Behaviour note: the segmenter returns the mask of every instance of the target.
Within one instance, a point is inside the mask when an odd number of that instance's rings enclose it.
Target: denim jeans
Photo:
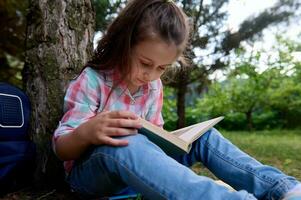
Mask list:
[[[160,148],[150,141],[144,136],[140,134],[124,137],[129,141],[129,145],[124,147],[100,146],[93,147],[83,155],[82,159],[78,160],[67,178],[71,188],[83,197],[87,199],[105,196],[110,196],[120,191],[129,186],[144,196],[148,199],[167,199],[194,200],[198,199],[213,200],[225,199],[230,200],[242,199],[246,200],[257,199],[280,199],[287,191],[295,186],[299,182],[294,178],[286,175],[274,168],[260,163],[239,149],[226,139],[215,129],[212,129],[207,132],[194,143],[192,149],[189,154],[173,158],[165,154]],[[230,191],[224,187],[217,184],[211,179],[207,177],[197,175],[188,167],[196,162],[201,162],[220,179],[232,186],[237,191]]]

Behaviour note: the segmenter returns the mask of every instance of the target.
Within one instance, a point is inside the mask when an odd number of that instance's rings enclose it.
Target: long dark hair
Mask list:
[[[87,63],[88,66],[100,70],[104,70],[117,69],[121,75],[122,80],[127,76],[131,69],[131,59],[133,47],[139,42],[147,39],[158,38],[170,44],[174,44],[177,48],[178,52],[178,56],[181,56],[184,49],[185,49],[189,35],[189,30],[188,19],[184,12],[173,2],[170,0],[131,0],[123,10],[119,14],[117,18],[111,23],[98,44],[93,56],[92,60]]]
[[[111,23],[98,44],[91,61],[88,62],[86,66],[89,66],[97,70],[109,70],[116,69],[120,74],[121,81],[125,79],[131,70],[132,62],[132,55],[133,47],[143,40],[152,39],[160,39],[168,44],[173,44],[177,47],[178,57],[181,57],[188,41],[190,28],[188,22],[188,18],[182,10],[171,0],[130,0],[124,9],[119,14],[117,18]],[[114,83],[113,87],[111,91],[112,92],[118,83]]]

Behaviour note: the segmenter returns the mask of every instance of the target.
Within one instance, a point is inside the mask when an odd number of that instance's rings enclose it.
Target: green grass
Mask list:
[[[244,132],[231,132],[221,131],[224,136],[241,149],[264,164],[273,166],[281,170],[287,174],[295,177],[301,181],[301,130],[292,131],[282,130],[275,130],[273,131],[266,131]],[[214,175],[212,174],[200,164],[198,164],[192,167],[198,174],[207,176],[211,177],[215,179]]]

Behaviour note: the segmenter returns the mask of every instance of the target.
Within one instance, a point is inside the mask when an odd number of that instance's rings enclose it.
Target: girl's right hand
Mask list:
[[[99,145],[123,146],[128,145],[128,141],[126,140],[114,138],[114,137],[132,135],[137,133],[137,129],[141,128],[142,126],[138,118],[134,113],[127,111],[105,111],[100,113],[99,113],[94,117],[89,120],[85,123],[78,127],[78,132],[83,140],[85,140],[88,144]]]

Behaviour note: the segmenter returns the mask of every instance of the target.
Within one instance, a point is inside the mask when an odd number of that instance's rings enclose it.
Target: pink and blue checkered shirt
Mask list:
[[[116,110],[130,111],[158,126],[162,127],[164,122],[161,113],[163,101],[163,90],[162,83],[160,79],[151,82],[143,86],[133,95],[131,95],[124,82],[121,82],[112,92],[108,101],[107,98],[111,90],[114,82],[119,80],[119,74],[113,71],[97,71],[87,66],[76,79],[72,80],[67,90],[64,100],[64,114],[53,136],[53,145],[55,145],[55,141],[60,135],[69,134],[80,125],[96,115],[97,113],[105,110],[110,111],[118,111]],[[66,171],[70,171],[72,166],[72,162],[65,162],[65,167]]]

